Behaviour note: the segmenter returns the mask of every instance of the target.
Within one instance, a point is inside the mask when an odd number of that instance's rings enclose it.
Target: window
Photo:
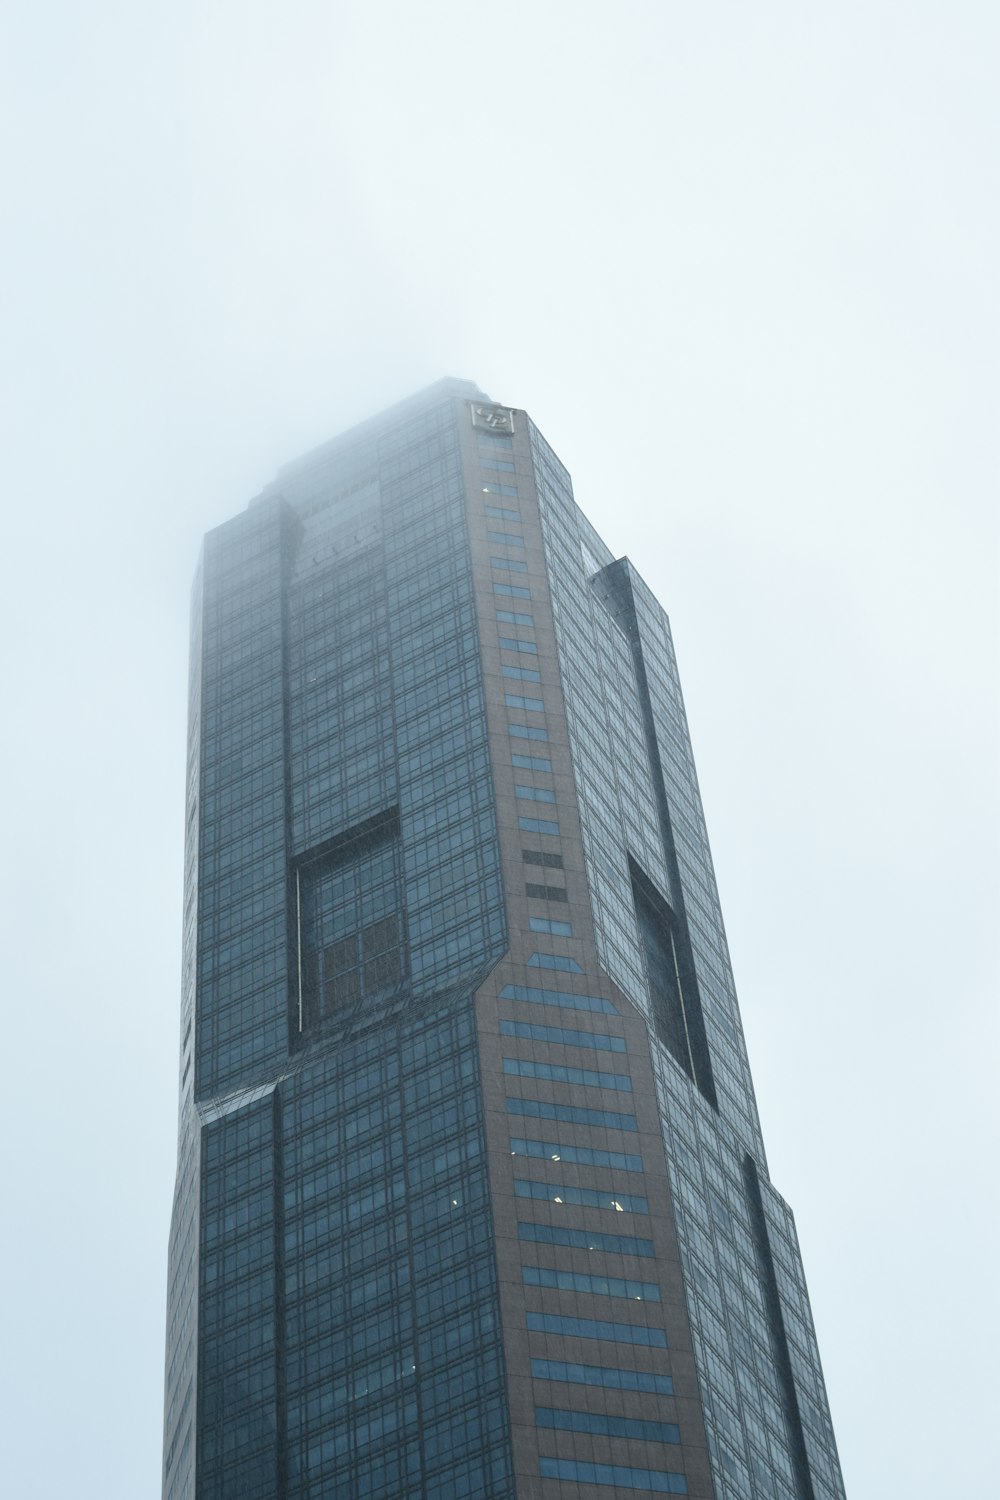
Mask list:
[[[504,664],[502,668],[502,674],[506,677],[534,683],[541,681],[541,674],[536,670],[529,668]]]
[[[537,646],[534,642],[501,636],[498,641],[501,649],[519,653],[537,655]]]
[[[517,612],[505,610],[496,610],[496,619],[501,622],[532,627],[534,626],[534,620],[531,614]]]
[[[546,933],[553,935],[572,937],[572,927],[571,923],[543,917],[531,916],[529,920],[530,931]]]
[[[688,1494],[684,1474],[547,1457],[539,1458],[541,1476],[577,1483],[585,1483],[657,1493]]]
[[[573,959],[563,955],[540,953],[533,953],[527,961],[527,965],[542,968],[577,973],[583,972],[578,963]],[[525,820],[521,820],[522,826]]]
[[[291,971],[293,978],[292,1015],[293,1037],[309,1031],[323,1022],[380,1000],[402,980],[405,970],[405,943],[400,871],[398,811],[394,808],[356,826],[303,857],[294,868],[295,925]]]
[[[519,1138],[510,1138],[509,1143],[512,1156],[521,1155],[553,1161],[563,1160],[579,1164],[637,1172],[644,1171],[641,1156],[619,1152]]]
[[[534,1378],[569,1383],[596,1386],[626,1391],[640,1391],[665,1395],[673,1395],[673,1382],[671,1377],[624,1368],[596,1366],[570,1362],[532,1358],[531,1363],[531,1373]]]
[[[600,997],[535,987],[515,985],[506,985],[500,992],[499,998],[542,1004],[601,1014],[618,1016],[620,1013],[613,1003]]]
[[[546,1026],[528,1022],[501,1020],[499,1024],[500,1034],[563,1045],[589,1048],[593,1050],[624,1054],[626,1050],[624,1038],[563,1028]]]
[[[504,1074],[578,1084],[623,1092],[632,1092],[632,1086],[630,1076],[513,1058],[503,1058],[503,1068]]]
[[[524,863],[539,865],[551,868],[562,869],[564,865],[563,858],[560,854],[522,848],[522,859]],[[543,769],[539,765],[534,769]],[[515,764],[519,763],[515,756]]]
[[[699,995],[682,923],[649,878],[630,857],[629,862],[633,899],[653,1010],[653,1019],[658,1037],[714,1108],[716,1099]]]
[[[519,510],[504,508],[488,504],[484,507],[486,515],[493,518],[508,521],[519,522],[521,518]]]
[[[641,1258],[655,1258],[654,1241],[625,1235],[606,1234],[591,1230],[555,1226],[530,1222],[518,1222],[518,1239],[525,1241],[577,1248],[598,1252],[629,1255]]]
[[[548,901],[567,902],[568,898],[566,888],[535,883],[526,883],[525,888],[526,894],[530,898]]]
[[[558,1430],[584,1432],[607,1436],[630,1438],[653,1442],[676,1444],[680,1442],[679,1427],[675,1424],[619,1416],[541,1407],[536,1407],[536,1426]]]
[[[530,756],[514,753],[512,757],[512,764],[517,768],[550,773],[552,769],[551,761],[547,758]],[[522,856],[528,863],[544,863],[554,861],[555,867],[562,868],[562,857],[558,855],[546,856],[539,855],[538,859],[527,860],[526,852],[522,850]],[[525,669],[513,668],[504,668],[505,673],[522,671]]]
[[[523,799],[555,804],[556,799],[555,794],[551,789],[538,788],[517,784],[515,788],[516,796]]]
[[[629,1278],[608,1277],[572,1271],[530,1266],[522,1266],[523,1285],[574,1291],[594,1295],[623,1298],[636,1301],[661,1302],[659,1285]]]
[[[542,713],[545,707],[543,699],[512,694],[505,694],[505,703],[506,707]]]
[[[619,1212],[648,1214],[648,1203],[645,1197],[612,1191],[557,1185],[530,1180],[514,1179],[515,1196],[564,1205],[586,1206]]]
[[[534,1312],[527,1312],[526,1317],[527,1330],[559,1335],[617,1342],[643,1347],[667,1348],[666,1334],[662,1329],[611,1321],[586,1319]]]
[[[490,530],[487,534],[490,542],[501,545],[523,548],[525,545],[524,539],[520,534],[499,532]]]
[[[524,599],[531,599],[530,589],[524,587],[501,583],[495,580],[492,586],[494,594],[502,596]]]
[[[638,1132],[636,1117],[625,1113],[566,1105],[553,1104],[549,1101],[507,1097],[506,1102],[507,1113],[517,1116],[545,1119],[560,1122],[632,1132]]]
[[[520,830],[552,835],[559,835],[560,830],[557,822],[551,820],[537,819],[525,817],[519,817],[518,824]]]
[[[508,732],[511,737],[541,741],[548,741],[548,734],[545,729],[514,723],[508,723]]]
[[[490,560],[491,567],[500,570],[525,573],[527,572],[527,563],[523,561],[494,556],[491,555]],[[526,590],[524,597],[531,597]]]

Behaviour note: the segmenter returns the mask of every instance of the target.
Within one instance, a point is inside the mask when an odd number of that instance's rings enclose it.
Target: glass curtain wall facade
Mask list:
[[[290,466],[240,515],[207,536],[193,594],[178,1170],[170,1243],[163,1490],[165,1500],[619,1500],[625,1492],[742,1500],[835,1500],[843,1491],[792,1216],[768,1177],[667,619],[627,559],[615,560],[575,506],[568,474],[525,413],[493,404],[469,382],[445,381]]]

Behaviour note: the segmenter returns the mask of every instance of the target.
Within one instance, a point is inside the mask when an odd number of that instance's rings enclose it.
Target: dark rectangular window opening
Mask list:
[[[629,862],[634,903],[652,1003],[654,1026],[659,1039],[715,1109],[717,1105],[702,1011],[685,929],[664,897],[630,855]]]
[[[563,857],[559,854],[547,853],[542,851],[522,848],[522,859],[524,863],[538,865],[550,868],[564,869]]]
[[[290,1020],[293,1043],[327,1025],[370,1009],[398,989],[407,973],[404,911],[401,882],[398,809],[393,808],[350,828],[296,860],[291,871],[293,915]]]
[[[562,887],[536,883],[526,882],[525,887],[526,895],[530,898],[546,901],[567,902],[568,898],[566,889]]]

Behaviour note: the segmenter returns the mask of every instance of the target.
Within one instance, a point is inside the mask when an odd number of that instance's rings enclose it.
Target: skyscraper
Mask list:
[[[615,559],[574,504],[569,475],[529,418],[460,381],[444,381],[289,466],[239,515],[207,536],[193,595],[178,1177],[170,1242],[164,1469],[164,1500],[611,1500],[632,1492],[741,1500],[829,1500],[844,1494],[791,1212],[769,1181],[667,619],[629,560]]]

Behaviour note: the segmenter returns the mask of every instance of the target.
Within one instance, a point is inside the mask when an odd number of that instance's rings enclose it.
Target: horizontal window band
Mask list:
[[[639,1258],[655,1258],[654,1241],[630,1236],[600,1233],[595,1231],[527,1222],[518,1222],[518,1238],[523,1241],[564,1246],[602,1253],[630,1255]]]
[[[582,967],[569,956],[535,952],[527,959],[527,966],[573,973],[583,973]]]
[[[555,804],[556,796],[553,790],[546,788],[538,788],[520,784],[515,784],[515,795],[519,798],[551,804]]]
[[[567,1066],[516,1058],[503,1058],[503,1072],[508,1075],[562,1082],[620,1092],[632,1092],[632,1082],[629,1075]]]
[[[640,1440],[668,1444],[679,1444],[680,1436],[677,1424],[622,1416],[540,1407],[535,1407],[536,1425],[542,1428]]]
[[[686,1495],[688,1491],[685,1475],[678,1473],[547,1457],[539,1458],[540,1476],[575,1483],[585,1483],[662,1494],[668,1493]]]
[[[514,1196],[563,1205],[586,1206],[623,1213],[648,1214],[648,1200],[643,1196],[611,1190],[601,1190],[554,1184],[527,1179],[514,1178]]]
[[[567,902],[568,898],[566,888],[533,883],[526,883],[525,890],[528,897],[548,901]]]
[[[566,991],[512,984],[502,987],[499,998],[542,1004],[583,1011],[617,1016],[621,1014],[612,1002],[600,997]]]
[[[556,1162],[564,1160],[571,1163],[642,1173],[644,1169],[641,1156],[633,1154],[614,1151],[511,1137],[509,1143],[512,1157],[520,1155]]]
[[[529,916],[529,928],[532,932],[543,933],[555,936],[566,937],[573,937],[572,923],[566,921],[561,921],[545,917]]]
[[[525,817],[518,817],[518,826],[521,831],[525,831],[559,836],[561,830],[556,820]]]
[[[577,1318],[529,1311],[526,1315],[527,1330],[570,1337],[577,1337],[629,1344],[637,1346],[664,1349],[668,1347],[666,1334],[662,1329],[613,1321]]]
[[[524,1022],[500,1020],[500,1034],[549,1043],[589,1048],[595,1050],[625,1054],[626,1048],[624,1038],[566,1028],[540,1025]]]
[[[563,1290],[570,1290],[589,1295],[605,1296],[654,1303],[662,1301],[658,1284],[627,1278],[602,1276],[588,1273],[533,1266],[522,1266],[522,1281],[524,1285]]]
[[[669,1396],[674,1394],[673,1379],[668,1376],[625,1368],[600,1366],[538,1358],[531,1358],[531,1375],[537,1379],[600,1387],[625,1391],[639,1391]]]
[[[558,1104],[548,1101],[526,1098],[514,1098],[508,1096],[505,1101],[507,1112],[515,1116],[541,1119],[590,1127],[638,1133],[637,1119],[634,1115],[622,1112],[571,1105]]]

